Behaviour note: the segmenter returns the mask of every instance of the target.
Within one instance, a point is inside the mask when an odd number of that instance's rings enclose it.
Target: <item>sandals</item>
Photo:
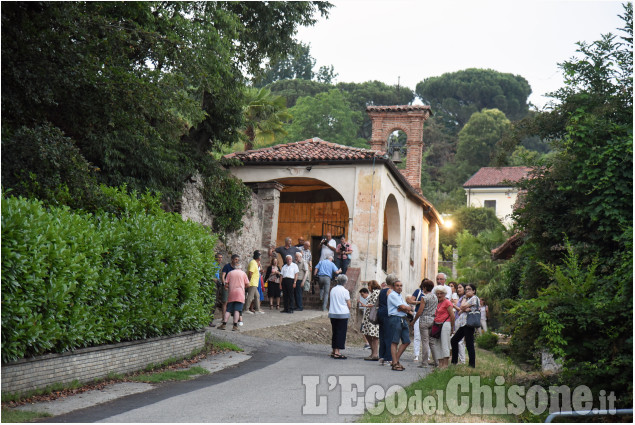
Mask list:
[[[395,363],[397,364],[392,363],[391,366],[392,370],[397,371],[403,371],[406,369],[399,363]]]
[[[332,357],[335,359],[347,359],[347,357],[341,354],[332,354]]]
[[[376,357],[369,356],[364,358],[365,361],[378,361],[379,359],[380,358]]]

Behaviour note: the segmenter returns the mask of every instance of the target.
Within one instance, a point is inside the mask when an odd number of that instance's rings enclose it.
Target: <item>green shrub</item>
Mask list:
[[[484,349],[488,350],[492,350],[498,343],[498,336],[491,332],[485,332],[485,333],[476,338],[476,340],[478,347]]]
[[[2,362],[53,352],[61,352],[82,347],[173,334],[202,327],[209,322],[214,300],[214,247],[216,238],[199,224],[182,220],[179,215],[165,212],[150,206],[159,204],[157,199],[145,194],[140,200],[136,194],[126,195],[123,190],[113,190],[110,196],[120,199],[126,211],[118,216],[105,212],[93,214],[73,212],[67,207],[51,207],[48,211],[40,201],[12,197],[2,199],[2,336]]]

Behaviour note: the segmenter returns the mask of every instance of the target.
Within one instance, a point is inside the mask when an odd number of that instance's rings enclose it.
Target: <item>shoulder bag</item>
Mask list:
[[[378,314],[379,302],[379,297],[377,297],[377,299],[374,305],[370,307],[369,314],[368,318],[369,318],[370,323],[371,323],[375,325],[379,324]]]
[[[480,300],[477,296],[477,302],[476,307],[477,307],[475,311],[471,311],[467,312],[466,321],[466,326],[473,328],[480,328],[481,326]]]
[[[441,333],[444,323],[448,320],[446,319],[445,321],[439,324],[435,323],[434,322],[432,326],[430,329],[429,336],[433,338],[439,339],[441,337]]]

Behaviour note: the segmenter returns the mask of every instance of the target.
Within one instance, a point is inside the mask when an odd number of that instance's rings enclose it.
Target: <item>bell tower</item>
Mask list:
[[[388,139],[391,133],[397,130],[403,131],[407,136],[407,148],[406,169],[401,171],[405,178],[421,194],[421,164],[423,148],[423,129],[424,123],[432,114],[430,106],[422,105],[402,105],[400,106],[367,106],[366,111],[372,121],[372,134],[369,142],[372,150],[386,151]]]

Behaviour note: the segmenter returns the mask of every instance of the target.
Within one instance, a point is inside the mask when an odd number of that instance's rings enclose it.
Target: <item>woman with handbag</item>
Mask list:
[[[432,291],[434,287],[434,283],[428,279],[423,279],[420,288],[422,292],[422,296],[419,301],[417,312],[414,319],[411,323],[414,323],[415,347],[415,356],[418,355],[417,334],[419,334],[419,340],[422,345],[421,358],[421,365],[418,367],[425,367],[429,365],[428,361],[431,352],[430,347],[430,330],[434,322],[434,318],[438,301],[437,297]],[[436,360],[433,354],[433,361],[436,365]]]
[[[432,329],[430,333],[432,337],[432,349],[439,368],[445,368],[448,366],[450,354],[450,336],[454,329],[455,321],[453,305],[450,300],[446,299],[446,289],[442,284],[434,287],[433,291],[437,297],[438,301]]]
[[[458,359],[459,341],[465,338],[465,344],[469,357],[469,366],[475,368],[474,327],[480,327],[480,321],[479,300],[476,294],[476,285],[468,283],[465,287],[465,293],[460,308],[460,314],[456,324],[457,331],[451,339],[452,355],[452,364],[458,364]]]
[[[275,298],[276,304],[276,309],[279,309],[282,286],[281,281],[281,276],[280,271],[278,267],[278,263],[277,256],[274,256],[271,261],[271,265],[267,269],[265,276],[265,282],[267,282],[267,295],[269,299],[270,307],[271,311],[273,308],[273,303]]]
[[[377,281],[372,280],[368,282],[368,286],[371,292],[367,300],[367,305],[371,305],[364,311],[361,329],[362,334],[365,335],[369,342],[371,349],[371,354],[363,360],[372,361],[378,361],[379,359],[378,355],[379,343],[379,324],[373,324],[370,319],[371,309],[378,309],[377,300],[378,302],[381,287]]]

